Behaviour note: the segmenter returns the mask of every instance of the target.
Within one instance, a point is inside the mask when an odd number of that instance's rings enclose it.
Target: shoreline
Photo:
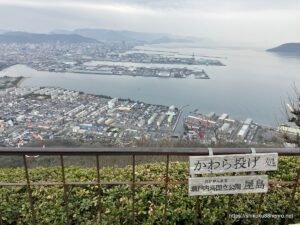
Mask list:
[[[114,97],[109,95],[101,94],[95,94],[87,92],[81,91],[74,89],[69,89],[58,86],[35,86],[43,89],[44,88],[56,88],[63,89],[69,91],[75,91],[79,93],[80,94],[85,95],[89,95],[101,98],[112,99],[116,98],[121,101],[127,101],[131,103],[142,103],[146,105],[150,105],[164,107],[168,107],[168,105],[164,104],[154,103],[150,103],[145,101],[132,99],[132,98]],[[24,79],[28,78],[30,77],[24,77]],[[178,107],[175,108],[178,109]]]
[[[26,79],[30,77],[26,77],[20,76],[22,77],[19,77],[15,83],[15,85],[18,89],[19,87],[20,89],[22,82]]]
[[[12,66],[17,65],[18,64],[4,64],[0,65],[0,72],[1,72],[6,69]]]
[[[210,79],[210,77],[205,73],[207,72],[202,73],[204,74],[204,77],[202,77],[198,75],[187,75],[184,77],[179,77],[165,76],[147,75],[140,75],[122,74],[116,74],[104,73],[100,73],[96,71],[64,71],[61,73],[68,73],[85,74],[97,75],[110,76],[123,76],[140,77],[158,78],[169,79],[175,78],[173,79],[182,79],[194,76],[194,79]],[[41,70],[39,71],[46,72],[51,72],[53,71]]]
[[[0,89],[17,88],[19,88],[21,84],[25,78],[26,77],[21,76],[13,77],[5,75],[0,77],[1,79],[1,85]]]
[[[121,74],[105,73],[97,71],[84,71],[77,70],[79,71],[73,70],[55,71],[43,70],[30,66],[32,65],[22,64],[15,64],[8,66],[2,70],[0,68],[0,72],[1,72],[5,69],[9,68],[16,65],[23,65],[28,67],[37,71],[43,72],[56,73],[64,73],[85,74],[93,75],[114,76],[124,76],[137,77],[156,78],[160,78],[167,79],[165,78],[172,79],[185,79],[191,77],[195,78],[193,79],[197,79],[206,80],[211,79],[211,77],[207,74],[205,70],[199,71],[192,71],[196,73],[194,73],[179,77],[173,76],[169,76],[149,75],[143,75],[125,74]],[[23,77],[24,79],[27,77]],[[22,82],[21,80],[20,83]]]

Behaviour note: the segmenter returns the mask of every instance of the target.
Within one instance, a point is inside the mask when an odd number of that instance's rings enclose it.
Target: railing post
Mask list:
[[[201,213],[200,198],[199,196],[196,196],[196,200],[195,211],[195,219],[194,223],[195,225],[199,225],[201,216],[200,213]]]
[[[33,200],[32,196],[32,192],[30,182],[28,169],[26,157],[27,156],[23,155],[23,158],[25,173],[27,185],[27,189],[29,200],[31,211],[32,217],[32,221],[33,225],[36,225],[36,217],[35,213]]]
[[[66,184],[65,174],[65,170],[63,156],[64,155],[60,154],[61,168],[62,174],[62,178],[64,193],[64,202],[66,214],[67,224],[70,224],[69,217],[68,199],[68,188]]]
[[[132,158],[132,224],[135,225],[135,180],[136,182],[135,173],[135,156],[133,153]]]
[[[229,194],[228,199],[228,203],[226,217],[226,225],[230,225],[230,215],[231,211],[232,203],[233,194]],[[232,173],[233,177],[236,173]]]
[[[0,210],[0,225],[3,225],[2,214],[1,208]]]
[[[265,193],[261,193],[260,198],[258,209],[257,208],[257,212],[258,218],[257,216],[256,223],[254,224],[259,225],[261,221],[261,216],[260,218],[259,214],[261,211],[263,203],[264,205],[265,197]]]
[[[298,184],[300,176],[300,166],[297,170],[297,173],[294,186],[293,185],[293,190],[291,196],[291,197],[288,208],[287,209],[285,212],[285,216],[284,225],[288,225],[288,221],[289,219],[288,217],[292,210],[292,208],[295,198],[296,191],[299,184]]]
[[[232,200],[232,194],[229,194],[228,199],[228,206],[226,216],[226,225],[229,225],[230,223],[230,215]]]
[[[96,155],[97,176],[98,193],[98,213],[99,213],[98,217],[98,221],[101,225],[102,220],[101,222],[101,212],[102,208],[101,199],[101,185],[100,180],[101,182],[100,177],[100,168],[99,159],[99,155]]]
[[[165,183],[165,201],[164,216],[164,224],[166,225],[167,223],[167,216],[168,200],[168,191],[169,175],[169,154],[167,154],[166,165]]]
[[[256,213],[258,217],[257,217],[255,225],[259,225],[261,221],[261,216],[260,218],[259,214],[261,211],[262,206],[264,203],[265,197],[265,193],[261,193],[260,198],[258,205],[258,207]],[[256,150],[255,148],[251,148],[251,152],[254,156],[256,154]],[[255,172],[251,172],[251,175],[255,175],[256,174]],[[264,172],[263,174],[265,174]]]

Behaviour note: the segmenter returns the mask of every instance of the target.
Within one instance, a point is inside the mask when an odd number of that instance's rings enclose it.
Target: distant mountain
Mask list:
[[[9,30],[0,29],[0,34],[3,34],[9,32]]]
[[[88,29],[77,29],[73,31],[60,30],[54,31],[51,33],[58,34],[77,34],[82,36],[91,38],[95,39],[99,41],[120,41],[133,42],[154,43],[158,43],[181,42],[191,42],[192,40],[191,38],[179,37],[167,34],[151,33],[138,32],[122,30],[97,29],[90,29],[86,28]]]
[[[81,36],[77,34],[39,34],[35,33],[19,32],[6,32],[8,33],[0,34],[0,43],[54,43],[58,42],[71,43],[97,43],[98,41],[94,39],[86,37]]]
[[[277,47],[266,50],[270,52],[274,52],[291,53],[300,53],[300,43],[285,43],[287,44],[283,44]]]

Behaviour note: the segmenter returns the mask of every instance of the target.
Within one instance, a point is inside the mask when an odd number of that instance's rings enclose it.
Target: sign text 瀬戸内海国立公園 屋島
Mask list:
[[[268,175],[253,175],[249,176],[227,176],[205,177],[201,177],[189,178],[189,196],[204,195],[210,195],[227,194],[250,193],[262,193],[267,192],[268,188]]]

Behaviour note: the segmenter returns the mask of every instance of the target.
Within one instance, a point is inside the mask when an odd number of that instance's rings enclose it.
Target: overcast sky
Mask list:
[[[59,29],[92,28],[102,28],[117,29],[150,32],[168,33],[186,36],[192,36],[210,38],[217,41],[235,43],[247,43],[262,46],[271,46],[286,42],[300,42],[300,0],[161,0],[159,1],[151,0],[42,0],[0,0],[0,29],[17,30],[36,32],[48,32],[52,30]]]

